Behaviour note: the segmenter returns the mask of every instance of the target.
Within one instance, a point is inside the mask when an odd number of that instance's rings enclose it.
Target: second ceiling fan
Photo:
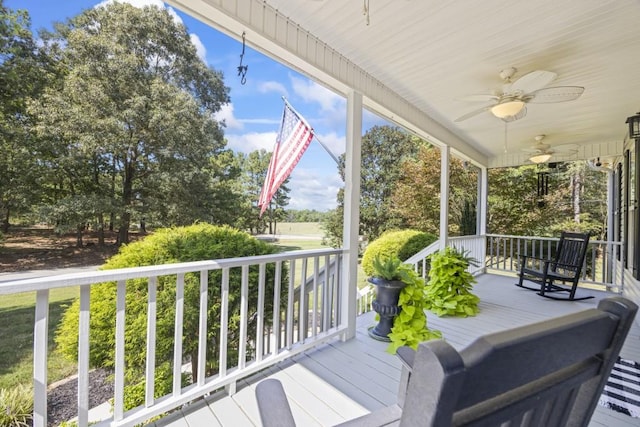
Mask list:
[[[578,86],[567,86],[545,87],[557,78],[557,73],[541,70],[532,71],[514,80],[513,79],[517,69],[512,67],[499,72],[504,82],[502,88],[490,94],[481,94],[464,97],[463,100],[470,101],[490,102],[491,103],[464,115],[454,120],[460,122],[485,112],[490,111],[496,117],[506,122],[517,120],[525,116],[527,111],[525,103],[554,103],[575,100],[584,92],[584,87]]]
[[[553,155],[557,154],[566,156],[576,154],[578,151],[578,144],[567,144],[557,145],[553,147],[549,144],[543,142],[543,139],[545,139],[546,135],[538,135],[534,137],[536,143],[530,147],[524,148],[521,150],[530,154],[529,161],[536,164],[545,163],[549,161]]]

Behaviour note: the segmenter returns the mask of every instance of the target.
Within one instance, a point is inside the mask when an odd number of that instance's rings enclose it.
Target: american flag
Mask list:
[[[285,99],[285,104],[280,129],[270,161],[265,180],[259,199],[258,204],[261,208],[260,216],[264,213],[268,207],[270,201],[280,186],[287,178],[295,167],[310,143],[313,137],[313,130],[301,116],[296,113]]]

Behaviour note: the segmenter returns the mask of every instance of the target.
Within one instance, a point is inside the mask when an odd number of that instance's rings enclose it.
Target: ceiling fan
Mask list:
[[[491,94],[480,94],[468,96],[461,99],[468,101],[474,101],[491,102],[491,104],[482,107],[457,118],[454,122],[460,122],[489,110],[496,117],[506,122],[510,122],[524,117],[527,111],[525,104],[530,103],[554,103],[575,100],[584,92],[584,87],[578,86],[567,86],[545,87],[557,78],[557,73],[541,70],[532,71],[514,80],[513,78],[518,69],[511,67],[501,71],[500,76],[504,82],[502,88]]]
[[[523,148],[522,151],[530,153],[529,161],[538,164],[548,162],[554,154],[558,154],[571,155],[577,153],[579,147],[575,144],[566,144],[555,146],[553,149],[550,144],[544,143],[543,140],[547,135],[537,135],[535,138],[535,144],[528,148]]]

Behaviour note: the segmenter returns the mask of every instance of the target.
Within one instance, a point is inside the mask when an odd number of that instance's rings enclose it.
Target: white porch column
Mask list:
[[[486,232],[488,209],[488,169],[485,167],[479,167],[478,186],[478,194],[477,201],[478,199],[477,214],[477,226],[476,234],[485,236]]]
[[[613,262],[614,258],[614,254],[612,242],[614,241],[614,236],[618,236],[615,232],[615,190],[616,192],[615,177],[613,171],[607,171],[607,231],[606,235],[607,241],[606,251],[607,255],[607,270],[604,279],[605,281],[613,278],[614,264]]]
[[[345,165],[344,211],[343,226],[343,247],[345,251],[342,274],[341,312],[340,321],[342,325],[347,324],[347,330],[342,337],[343,341],[353,338],[356,332],[356,307],[359,236],[359,218],[361,159],[362,115],[362,94],[351,91],[347,97],[347,119]]]
[[[450,147],[446,145],[441,148],[441,170],[440,193],[440,215],[439,248],[443,249],[447,246],[448,236],[448,221],[449,199],[449,169]]]

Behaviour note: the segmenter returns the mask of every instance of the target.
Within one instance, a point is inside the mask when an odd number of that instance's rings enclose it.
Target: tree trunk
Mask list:
[[[84,227],[83,225],[79,225],[77,226],[76,235],[76,247],[77,247],[81,248],[83,245],[83,231]]]
[[[104,216],[102,213],[99,215],[98,242],[99,246],[104,246],[105,241],[104,240]]]
[[[575,223],[580,223],[581,206],[580,205],[581,200],[582,184],[582,178],[579,173],[576,173],[573,178],[572,182],[573,186],[573,214]]]
[[[118,239],[117,244],[120,245],[129,243],[129,230],[131,219],[131,214],[129,210],[132,204],[133,192],[133,182],[135,171],[134,167],[135,163],[134,159],[127,162],[125,169],[125,174],[123,182],[122,197],[122,209],[120,225],[118,232]]]
[[[123,212],[121,222],[120,228],[118,230],[117,246],[124,244],[129,243],[129,233],[130,217],[131,215],[127,212]]]
[[[4,233],[8,233],[10,224],[9,220],[10,216],[10,209],[7,207],[5,211],[5,216],[3,219],[2,228],[2,232]]]
[[[199,368],[198,359],[198,354],[197,350],[194,350],[190,355],[191,362],[192,376],[192,383],[196,383],[197,382],[198,374],[198,366]]]

